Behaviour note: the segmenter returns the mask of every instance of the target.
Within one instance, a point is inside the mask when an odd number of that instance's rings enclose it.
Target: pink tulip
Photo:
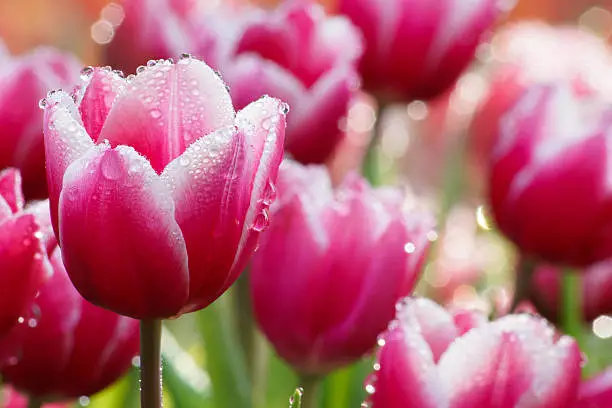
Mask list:
[[[612,313],[612,299],[609,294],[612,290],[612,260],[607,260],[587,268],[582,276],[582,317],[590,322],[603,314]],[[529,296],[539,312],[548,319],[557,323],[561,305],[561,285],[562,271],[550,265],[543,265],[536,269],[532,278]]]
[[[47,193],[42,122],[42,113],[38,108],[38,102],[49,89],[65,86],[70,86],[78,80],[80,65],[72,55],[50,48],[39,48],[23,56],[13,57],[0,51],[0,170],[10,167],[20,168],[24,182],[23,187],[26,198],[47,198]]]
[[[578,394],[578,401],[571,408],[608,408],[612,407],[612,368],[608,368],[608,369],[597,375],[581,383]]]
[[[0,365],[3,381],[39,399],[70,399],[95,393],[110,385],[127,371],[139,348],[139,322],[93,305],[83,299],[71,284],[62,262],[62,254],[54,238],[49,220],[48,202],[42,202],[33,211],[46,227],[44,232],[53,273],[52,277],[44,284],[30,306],[30,310],[0,343],[0,354],[7,354],[7,350],[13,354]]]
[[[395,303],[400,298],[411,293],[420,274],[429,244],[427,233],[431,231],[432,223],[430,217],[420,217],[402,211],[403,198],[399,191],[391,189],[372,189],[356,174],[350,174],[336,191],[332,190],[330,178],[324,167],[306,167],[287,160],[281,167],[278,189],[279,201],[273,209],[273,223],[265,234],[252,263],[251,276],[255,316],[265,334],[281,356],[302,374],[323,374],[356,360],[375,347],[377,336],[393,317]]]
[[[488,90],[475,115],[471,128],[471,150],[475,160],[484,167],[488,162],[501,118],[507,113],[531,85],[570,81],[578,91],[586,93],[601,93],[608,98],[612,97],[612,81],[609,73],[612,68],[612,53],[605,42],[600,38],[576,27],[555,27],[539,22],[522,22],[509,25],[496,34],[491,46],[491,59],[486,68],[489,79]]]
[[[19,171],[14,169],[8,169],[0,172],[0,337],[5,334],[17,323],[19,318],[23,315],[43,283],[50,275],[52,270],[48,259],[40,223],[31,212],[31,207],[24,210],[24,199],[21,189],[21,179]]]
[[[133,72],[146,61],[153,59],[176,57],[182,53],[189,52],[196,49],[195,24],[198,13],[197,0],[122,0],[124,19],[117,28],[113,39],[106,50],[105,59],[106,63],[127,73]]]
[[[268,225],[268,207],[272,201],[277,170],[282,158],[286,104],[266,96],[236,114],[224,83],[206,64],[191,58],[183,58],[176,65],[167,61],[150,66],[125,80],[110,70],[93,69],[83,88],[75,94],[76,104],[65,92],[54,92],[45,102],[45,137],[47,152],[47,170],[53,221],[60,240],[67,271],[79,292],[91,302],[124,315],[142,319],[171,317],[206,307],[226,290],[240,274],[256,245],[259,233]]]
[[[358,81],[356,65],[362,51],[360,34],[344,17],[327,17],[322,8],[311,1],[289,1],[272,11],[257,10],[246,11],[242,18],[218,13],[211,16],[202,27],[207,31],[199,51],[228,81],[235,106],[239,109],[266,94],[282,99],[290,105],[292,112],[288,119],[287,128],[286,150],[297,160],[303,163],[323,163],[331,154],[342,138],[339,123],[347,114],[349,103],[356,94]]]
[[[470,1],[458,0],[388,0],[384,5],[378,0],[339,0],[339,11],[347,16],[362,30],[366,44],[364,57],[361,61],[360,70],[366,90],[376,95],[382,103],[420,99],[430,99],[441,94],[451,86],[473,59],[476,49],[486,32],[491,28],[503,11],[508,9],[513,1],[487,0]]]
[[[609,232],[612,227],[612,193],[608,168],[611,153],[608,147],[612,139],[612,109],[596,97],[580,94],[569,85],[561,84],[557,86],[535,86],[526,92],[514,108],[503,119],[492,154],[490,180],[490,201],[493,214],[501,231],[527,255],[552,263],[586,266],[609,257],[612,252],[612,237]]]
[[[510,315],[493,322],[476,322],[466,331],[464,318],[458,321],[441,307],[426,299],[407,299],[398,309],[397,319],[381,337],[378,358],[372,378],[366,388],[370,395],[371,408],[559,408],[570,407],[575,400],[580,378],[581,354],[575,341],[565,335],[558,339],[544,320],[528,315]]]
[[[28,408],[28,399],[14,390],[9,387],[4,388],[6,389],[0,391],[0,403],[3,408]],[[41,408],[67,408],[70,406],[67,404],[55,403],[43,404]]]

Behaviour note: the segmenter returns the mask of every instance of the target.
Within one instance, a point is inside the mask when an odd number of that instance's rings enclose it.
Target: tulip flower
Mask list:
[[[470,63],[483,36],[494,24],[502,12],[508,9],[513,1],[487,0],[466,2],[462,0],[388,0],[384,6],[377,0],[338,0],[338,11],[350,18],[361,30],[365,39],[365,52],[359,68],[365,90],[376,95],[381,103],[386,103],[434,98],[452,86],[462,72]]]
[[[491,323],[478,321],[466,331],[464,318],[456,322],[453,315],[428,299],[407,299],[398,309],[397,318],[379,340],[378,362],[366,389],[370,394],[370,407],[375,408],[499,408],[504,407],[557,408],[570,407],[575,400],[580,378],[581,354],[575,341],[567,336],[557,337],[544,320],[528,315],[509,315]]]
[[[88,68],[86,84],[74,94],[76,102],[64,92],[54,92],[41,104],[45,106],[45,139],[52,219],[62,248],[65,265],[72,282],[83,296],[93,303],[123,315],[141,319],[167,318],[204,308],[222,294],[240,274],[255,248],[259,234],[269,223],[267,208],[273,200],[275,178],[282,157],[286,104],[266,96],[236,113],[224,82],[205,64],[188,56],[175,63],[164,61],[144,68],[135,76],[124,79],[110,70]]]
[[[612,368],[609,368],[601,373],[589,379],[582,382],[579,388],[578,395],[578,401],[570,408],[607,408],[612,406]]]
[[[10,167],[20,168],[23,181],[24,193],[27,199],[38,199],[47,197],[42,119],[42,113],[38,108],[38,102],[50,89],[69,86],[78,80],[80,65],[72,55],[50,48],[38,48],[25,55],[13,57],[0,51],[0,170]]]
[[[48,259],[40,223],[31,212],[31,208],[24,209],[24,199],[21,189],[21,179],[18,169],[8,169],[0,172],[0,322],[0,338],[14,326],[27,310],[31,302],[42,285],[52,272],[51,266]]]
[[[612,288],[612,261],[606,260],[587,268],[583,273],[581,281],[582,287],[582,310],[581,315],[586,321],[591,321],[604,314],[612,313],[612,300],[609,295]],[[554,322],[558,321],[561,304],[561,289],[562,271],[550,265],[542,265],[534,271],[529,289],[529,298],[543,316]]]
[[[288,103],[292,112],[288,119],[287,128],[286,149],[294,159],[303,163],[323,163],[332,153],[343,137],[338,123],[347,115],[349,104],[356,95],[358,84],[356,66],[362,51],[362,43],[358,30],[344,17],[328,17],[320,6],[311,1],[290,1],[271,11],[257,10],[246,11],[242,18],[220,13],[214,14],[203,24],[202,46],[198,51],[220,71],[229,84],[235,106],[240,109],[265,94],[279,98]]]
[[[508,25],[495,36],[491,46],[491,60],[484,71],[489,78],[487,91],[475,114],[470,133],[471,152],[478,163],[485,167],[488,162],[502,116],[507,113],[530,86],[565,81],[571,82],[577,90],[584,93],[597,93],[605,96],[609,101],[612,96],[612,82],[609,73],[612,68],[612,53],[602,39],[582,29],[568,26],[556,27],[540,22],[521,22]]]
[[[198,13],[197,0],[163,0],[159,1],[147,0],[123,0],[122,4],[124,15],[123,21],[116,29],[113,39],[105,51],[105,59],[106,63],[127,73],[133,72],[146,61],[154,59],[175,57],[182,53],[190,52],[196,48],[195,25],[195,17]]]
[[[28,399],[14,390],[7,386],[4,390],[0,391],[0,403],[3,408],[28,408]],[[67,408],[70,406],[68,404],[58,403],[48,403],[50,404],[45,404],[40,408]]]
[[[47,225],[48,253],[54,274],[41,288],[39,294],[30,306],[30,312],[23,317],[18,325],[0,341],[0,354],[8,348],[14,354],[0,365],[3,380],[32,397],[42,401],[46,400],[71,399],[96,393],[111,384],[126,372],[138,351],[139,341],[139,328],[138,321],[121,316],[93,305],[82,298],[70,282],[63,265],[61,252],[53,236],[49,220],[48,202],[37,205],[36,216]]]
[[[586,266],[608,258],[612,252],[612,241],[609,231],[612,226],[612,197],[609,187],[608,163],[611,152],[607,147],[611,140],[612,110],[597,97],[579,93],[568,84],[534,86],[527,91],[513,109],[504,118],[492,152],[489,184],[492,213],[500,229],[525,255],[554,264],[564,264],[577,267]]]
[[[433,225],[431,217],[403,212],[403,194],[390,188],[374,189],[354,173],[346,177],[337,190],[332,190],[329,176],[324,167],[304,166],[286,160],[281,167],[278,186],[279,199],[272,211],[273,222],[264,235],[251,266],[252,295],[256,320],[280,356],[304,376],[324,375],[337,368],[355,361],[375,346],[377,337],[393,317],[395,304],[399,298],[411,293],[419,276],[429,244],[428,235]]]

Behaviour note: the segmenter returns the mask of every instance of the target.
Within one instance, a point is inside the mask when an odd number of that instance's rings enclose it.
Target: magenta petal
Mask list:
[[[14,214],[24,208],[24,198],[21,187],[21,175],[17,169],[7,169],[0,172],[0,195],[9,205]]]
[[[91,75],[87,84],[81,100],[79,104],[79,110],[85,128],[87,132],[93,140],[97,140],[115,99],[118,93],[122,91],[126,85],[125,80],[116,73],[109,69],[99,68],[92,68]]]
[[[16,218],[7,219],[0,224],[0,335],[6,334],[11,327],[16,324],[19,317],[23,315],[27,307],[34,298],[44,280],[51,274],[50,266],[46,257],[46,253],[41,244],[39,227],[32,215],[27,214]]]
[[[187,265],[187,255],[183,236],[174,218],[174,202],[162,181],[155,173],[147,161],[130,147],[122,146],[112,149],[107,145],[101,145],[71,165],[66,173],[60,200],[60,236],[66,268],[75,286],[84,297],[93,303],[124,315],[142,319],[171,317],[176,314],[187,299],[189,279]]]
[[[156,172],[160,174],[168,163],[183,153],[188,146],[198,139],[216,130],[233,124],[235,114],[229,94],[222,80],[212,69],[202,62],[194,59],[184,59],[176,64],[159,64],[148,68],[141,72],[128,85],[126,91],[115,100],[98,140],[108,140],[112,146],[127,145],[134,147],[138,152],[148,158]]]
[[[59,96],[57,101],[47,103],[45,110],[44,127],[47,180],[51,212],[51,218],[56,235],[58,236],[58,204],[65,172],[69,165],[95,145],[78,118],[77,108],[70,96],[64,94]]]

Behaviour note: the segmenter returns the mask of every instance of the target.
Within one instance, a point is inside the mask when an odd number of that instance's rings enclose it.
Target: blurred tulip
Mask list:
[[[17,166],[22,172],[24,193],[27,199],[47,198],[42,120],[43,114],[38,108],[38,102],[49,89],[73,86],[78,80],[80,65],[76,59],[69,54],[50,48],[38,48],[26,55],[13,57],[0,51],[0,169]]]
[[[612,290],[612,260],[607,260],[586,269],[582,277],[582,293],[581,297],[583,306],[582,317],[588,321],[592,321],[602,314],[612,313],[612,299],[609,295]],[[558,321],[561,304],[561,287],[562,271],[552,266],[545,265],[537,268],[532,278],[529,295],[530,299],[542,315],[554,322]]]
[[[115,68],[120,69],[127,73],[132,73],[141,65],[153,59],[176,57],[183,53],[190,52],[196,48],[195,35],[194,37],[195,19],[198,13],[197,0],[122,0],[122,5],[124,13],[124,17],[121,23],[116,29],[112,40],[106,50],[106,63]]]
[[[275,178],[282,158],[286,104],[266,96],[236,114],[224,83],[206,64],[191,58],[183,58],[176,64],[165,62],[152,65],[126,80],[108,69],[86,69],[86,84],[74,96],[77,103],[63,91],[51,93],[45,102],[45,135],[52,218],[62,246],[66,268],[77,289],[88,301],[124,315],[142,319],[167,318],[206,307],[226,290],[240,274],[255,247],[259,233],[268,226],[268,207],[273,200]]]
[[[476,49],[483,36],[494,24],[502,12],[510,8],[514,1],[500,0],[485,0],[466,2],[462,0],[388,0],[383,7],[379,0],[339,0],[339,11],[349,17],[362,30],[366,43],[365,52],[360,68],[365,90],[374,94],[383,103],[421,99],[430,99],[441,94],[451,86],[473,59]]]
[[[428,299],[407,299],[398,309],[397,319],[381,337],[379,342],[381,346],[372,379],[365,389],[370,393],[371,408],[473,408],[499,408],[503,407],[556,408],[570,407],[575,400],[580,378],[581,355],[576,342],[566,335],[556,340],[555,334],[545,321],[528,315],[510,315],[490,323],[467,319],[461,314],[458,319]]]
[[[356,64],[362,52],[362,45],[359,33],[344,17],[327,17],[322,8],[310,1],[290,1],[273,11],[253,9],[240,19],[219,14],[212,15],[205,26],[216,38],[216,45],[206,45],[207,51],[199,50],[222,74],[229,84],[235,106],[240,109],[265,94],[282,99],[288,103],[292,111],[288,118],[287,129],[286,150],[297,160],[303,163],[323,163],[330,155],[343,136],[338,124],[347,114],[349,103],[356,94],[358,83]]]
[[[28,408],[28,399],[11,388],[7,386],[5,389],[0,391],[0,403],[3,408]],[[41,408],[68,408],[70,404],[52,403],[47,404],[43,404]]]
[[[612,407],[612,368],[608,368],[608,369],[590,379],[583,381],[579,388],[578,397],[578,401],[571,408],[608,408]]]
[[[608,148],[612,140],[612,109],[597,98],[580,94],[568,85],[533,86],[504,118],[492,154],[489,188],[492,212],[501,231],[520,248],[524,254],[546,262],[576,266],[586,266],[609,257],[612,252],[612,200],[608,162],[612,153]]]
[[[332,190],[329,176],[324,167],[306,167],[286,160],[281,167],[278,189],[280,201],[272,208],[274,221],[262,238],[261,246],[253,259],[251,270],[252,292],[255,316],[265,334],[281,356],[302,374],[323,374],[356,360],[375,347],[377,336],[393,317],[395,303],[398,299],[411,293],[420,274],[429,244],[427,234],[432,228],[431,218],[402,212],[403,196],[394,189],[372,189],[356,174],[350,174],[336,191]]]
[[[50,275],[52,270],[48,259],[40,224],[29,210],[24,210],[24,200],[21,189],[21,178],[18,170],[8,169],[0,172],[0,337],[5,334],[17,323],[19,318],[23,315],[43,283]]]
[[[53,268],[53,275],[43,286],[30,308],[31,312],[25,314],[21,321],[0,343],[0,353],[6,349],[15,350],[13,355],[4,362],[1,372],[3,381],[40,400],[53,400],[70,399],[93,394],[106,387],[126,373],[139,349],[139,326],[137,321],[97,307],[84,300],[75,289],[68,278],[62,262],[62,254],[53,236],[49,219],[48,202],[37,205],[36,214],[42,223],[47,223],[46,235],[50,261]]]
[[[570,81],[578,91],[586,93],[599,93],[612,99],[612,80],[609,73],[612,69],[612,53],[602,39],[574,27],[554,27],[541,22],[522,22],[509,25],[496,35],[491,45],[490,60],[485,70],[490,78],[487,92],[475,114],[470,133],[470,151],[475,162],[480,164],[481,169],[487,166],[501,119],[514,105],[531,85]]]

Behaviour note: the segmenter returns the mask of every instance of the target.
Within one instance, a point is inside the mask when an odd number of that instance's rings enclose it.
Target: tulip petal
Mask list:
[[[0,260],[2,267],[2,273],[0,273],[0,334],[5,333],[16,323],[18,318],[24,314],[28,305],[32,302],[42,283],[52,273],[44,249],[41,244],[39,227],[32,215],[26,214],[16,218],[9,218],[0,224]]]
[[[0,195],[9,205],[14,214],[24,208],[24,197],[21,188],[22,183],[21,180],[21,176],[18,170],[14,169],[7,169],[0,172]]]
[[[93,303],[124,315],[142,319],[171,317],[177,313],[187,299],[189,279],[185,243],[179,227],[174,218],[174,203],[160,178],[155,174],[148,161],[130,147],[122,146],[112,149],[104,143],[71,165],[66,172],[60,200],[60,236],[66,268],[75,286],[84,297]]]
[[[80,122],[76,106],[69,95],[62,92],[55,102],[48,101],[45,109],[44,124],[47,180],[51,212],[51,218],[56,236],[59,236],[58,229],[58,204],[65,172],[69,165],[95,145]]]
[[[217,129],[233,125],[235,114],[229,94],[221,78],[208,66],[199,60],[187,58],[174,65],[162,63],[147,68],[136,76],[128,85],[126,91],[117,97],[110,111],[106,122],[100,134],[98,141],[108,140],[112,146],[121,145],[129,145],[148,158],[157,173],[161,174],[167,164],[183,153],[193,142]]]
[[[89,79],[79,104],[79,111],[85,128],[87,132],[93,140],[97,140],[111,108],[118,94],[123,91],[126,85],[125,80],[116,73],[109,69],[99,68],[93,68]]]

